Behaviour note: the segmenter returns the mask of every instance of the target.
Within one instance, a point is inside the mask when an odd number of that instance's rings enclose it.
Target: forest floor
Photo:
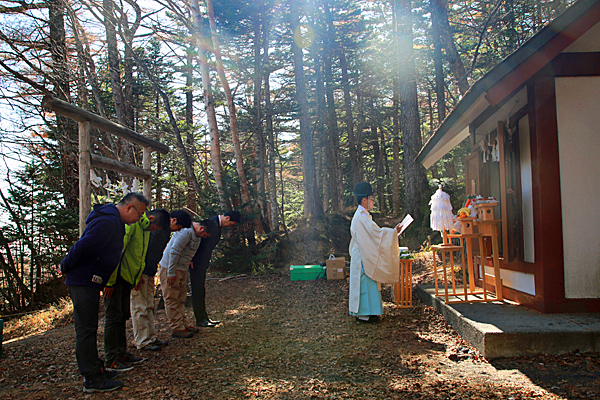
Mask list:
[[[72,324],[14,338],[4,345],[4,355],[0,362],[0,398],[25,399],[125,398],[130,399],[461,399],[551,399],[600,398],[600,354],[594,353],[510,358],[487,361],[455,332],[433,308],[424,305],[416,299],[412,308],[396,308],[384,291],[385,317],[378,324],[359,324],[347,314],[347,280],[290,281],[289,272],[264,275],[222,279],[213,276],[207,283],[207,300],[212,318],[224,321],[217,328],[203,328],[193,339],[171,339],[163,310],[158,311],[156,323],[160,338],[171,342],[162,351],[142,353],[132,348],[131,352],[148,358],[132,370],[121,375],[126,387],[109,395],[82,393],[82,379],[77,371],[74,350],[74,330]],[[424,280],[423,263],[416,260],[415,274]],[[5,326],[5,342],[13,335]],[[102,323],[98,340],[102,343]],[[131,341],[131,327],[129,323],[128,336]]]

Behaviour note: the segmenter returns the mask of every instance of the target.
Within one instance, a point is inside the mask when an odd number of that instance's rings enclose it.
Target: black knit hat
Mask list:
[[[359,196],[364,197],[369,196],[373,194],[373,191],[371,185],[367,182],[359,182],[361,183],[357,183],[354,189],[353,194]]]

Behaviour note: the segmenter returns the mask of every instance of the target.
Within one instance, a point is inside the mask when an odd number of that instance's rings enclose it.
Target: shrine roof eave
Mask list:
[[[590,28],[600,20],[600,0],[580,0],[572,5],[562,14],[541,30],[471,86],[452,111],[430,138],[416,157],[416,161],[422,164],[425,168],[429,168],[451,150],[469,136],[469,126],[480,114],[490,107],[495,107],[564,50]]]

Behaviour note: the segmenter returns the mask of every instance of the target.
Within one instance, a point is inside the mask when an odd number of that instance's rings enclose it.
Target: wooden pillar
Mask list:
[[[83,121],[78,123],[79,135],[79,231],[80,237],[85,227],[85,221],[91,210],[91,194],[90,171],[91,158],[90,141],[90,133],[91,125],[89,121]]]
[[[150,147],[145,146],[143,149],[143,169],[151,171],[151,153],[152,151]],[[151,177],[150,177],[143,180],[143,193],[150,203],[149,202],[149,207],[151,202],[151,195],[152,181]]]

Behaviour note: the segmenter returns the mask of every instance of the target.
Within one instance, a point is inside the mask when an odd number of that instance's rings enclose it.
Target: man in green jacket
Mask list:
[[[104,345],[107,370],[118,371],[126,371],[133,368],[132,364],[145,360],[136,357],[126,352],[127,343],[126,338],[126,322],[130,317],[130,291],[138,284],[145,266],[145,258],[151,232],[159,230],[168,230],[170,223],[169,213],[162,209],[155,209],[144,214],[137,223],[127,226],[124,238],[123,254],[120,263],[110,278],[104,291],[105,317]]]

